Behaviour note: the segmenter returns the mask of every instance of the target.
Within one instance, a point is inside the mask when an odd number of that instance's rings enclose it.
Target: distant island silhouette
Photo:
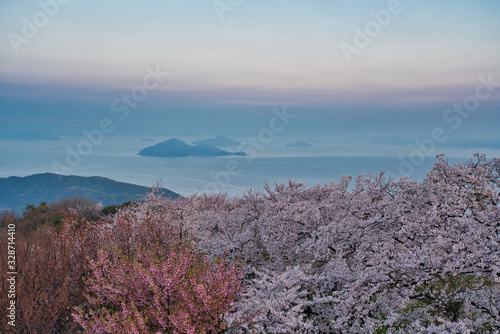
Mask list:
[[[303,141],[297,141],[293,143],[286,144],[287,147],[311,147],[312,145],[307,142]]]
[[[141,156],[162,157],[186,157],[190,156],[205,157],[228,156],[232,155],[245,156],[246,152],[238,152],[232,153],[227,151],[221,150],[214,146],[205,144],[194,145],[190,145],[176,138],[171,139],[146,148],[137,153]]]
[[[204,144],[219,147],[227,147],[238,146],[241,144],[240,143],[227,137],[222,136],[218,136],[218,137],[195,141],[191,144],[196,145]]]
[[[3,140],[9,140],[30,141],[58,141],[62,140],[62,139],[52,134],[48,133],[36,133],[28,131],[21,133],[0,133],[0,139]]]

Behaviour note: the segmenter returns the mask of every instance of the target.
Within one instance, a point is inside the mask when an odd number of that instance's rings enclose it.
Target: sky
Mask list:
[[[447,144],[500,149],[500,140],[496,125],[500,123],[500,2],[496,0],[471,1],[457,0],[346,1],[248,0],[153,0],[133,1],[29,0],[0,3],[0,132],[48,131],[58,135],[80,136],[83,129],[97,126],[103,117],[112,118],[117,126],[115,134],[195,135],[242,134],[256,132],[271,117],[273,108],[285,107],[299,117],[288,130],[287,135],[300,134],[301,139],[334,133],[378,143],[413,143],[416,138],[428,137],[436,127],[444,128],[449,133]],[[453,105],[466,103],[471,111],[448,111]],[[123,95],[133,98],[125,103]]]

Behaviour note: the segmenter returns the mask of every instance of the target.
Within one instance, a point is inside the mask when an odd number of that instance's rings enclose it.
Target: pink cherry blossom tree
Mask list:
[[[236,297],[243,289],[241,282],[242,268],[236,263],[229,265],[225,257],[215,263],[211,263],[205,258],[199,256],[192,248],[184,247],[172,250],[164,260],[149,251],[139,251],[132,259],[117,249],[100,250],[96,260],[90,261],[91,275],[87,281],[87,305],[78,307],[73,315],[75,321],[84,328],[84,333],[197,333],[220,333],[228,327],[225,319]]]

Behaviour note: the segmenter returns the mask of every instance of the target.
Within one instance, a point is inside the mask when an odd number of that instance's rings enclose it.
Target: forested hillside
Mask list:
[[[100,177],[94,177],[68,176],[49,173],[37,174],[25,177],[16,177],[0,178],[0,209],[11,209],[19,213],[23,212],[27,205],[37,205],[43,202],[49,203],[75,197],[83,197],[97,203],[101,203],[105,206],[136,200],[151,191],[150,187],[141,186],[128,183],[114,181],[108,178]],[[160,189],[165,196],[173,198],[177,198],[179,195],[167,189]]]

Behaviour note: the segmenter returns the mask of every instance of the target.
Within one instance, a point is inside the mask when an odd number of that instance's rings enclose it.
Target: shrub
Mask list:
[[[71,320],[71,307],[84,302],[82,276],[87,271],[86,258],[89,254],[90,247],[81,243],[76,233],[69,238],[57,234],[55,228],[43,227],[27,235],[18,232],[15,239],[17,272],[16,279],[16,323],[15,332],[20,333],[69,333],[75,331],[77,326]],[[6,273],[7,247],[2,245],[0,252],[0,291],[8,291]],[[0,332],[7,333],[14,329],[5,321],[1,321],[0,326]],[[0,305],[7,305],[7,294],[1,293],[0,298]],[[1,306],[0,313],[1,319],[6,319],[6,307]],[[6,240],[5,230],[0,233],[1,240]]]

